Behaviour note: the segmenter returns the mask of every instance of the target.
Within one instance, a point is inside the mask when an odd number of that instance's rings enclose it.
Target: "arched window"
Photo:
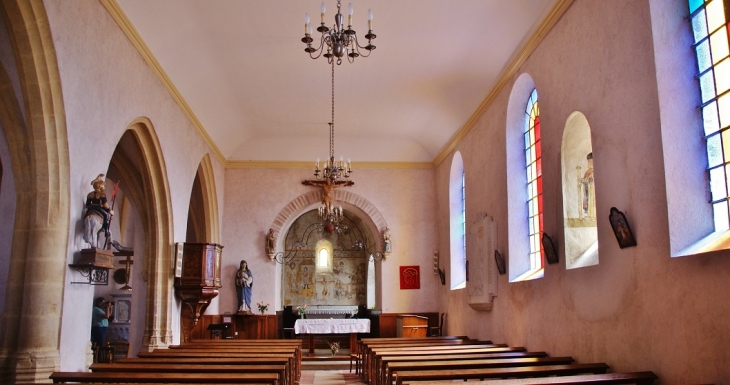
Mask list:
[[[543,209],[542,186],[541,151],[540,130],[540,122],[537,92],[535,88],[530,95],[526,106],[525,129],[524,137],[525,139],[525,151],[527,182],[527,196],[528,216],[527,220],[530,250],[530,270],[536,270],[541,269],[543,265],[543,254],[541,244],[541,237],[543,233]]]
[[[509,239],[508,272],[510,282],[534,279],[543,277],[543,256],[541,242],[543,223],[542,215],[543,209],[542,192],[541,137],[538,97],[533,80],[528,74],[523,74],[518,77],[511,92],[507,109],[506,130],[506,161],[508,204],[508,233]]]
[[[450,288],[453,290],[465,288],[466,282],[466,223],[465,200],[465,175],[463,161],[460,152],[457,151],[454,155],[451,168],[449,190],[450,224],[450,241],[451,281]]]
[[[596,208],[595,183],[593,168],[593,156],[591,138],[591,129],[585,116],[581,112],[575,111],[567,119],[563,133],[561,149],[562,181],[565,256],[565,263],[567,269],[589,266],[598,264],[597,218]]]
[[[704,2],[700,0],[690,0],[689,3],[694,40],[701,99],[701,105],[708,164],[710,190],[715,232],[726,231],[730,226],[730,214],[728,203],[730,176],[730,97],[730,51],[728,43],[728,30],[725,12],[725,7],[730,6],[730,0],[717,0]]]
[[[315,260],[316,272],[317,274],[328,273],[333,273],[333,266],[334,264],[333,259],[334,249],[332,243],[327,240],[323,239],[317,242],[315,246]]]

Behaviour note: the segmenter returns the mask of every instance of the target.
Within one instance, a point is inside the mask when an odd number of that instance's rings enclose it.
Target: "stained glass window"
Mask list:
[[[462,194],[461,205],[462,210],[461,213],[461,219],[462,243],[464,254],[464,259],[466,259],[466,221],[465,198],[465,173],[462,173],[461,184],[461,190]]]
[[[713,207],[715,231],[724,231],[730,227],[730,214],[728,206],[728,191],[730,191],[730,123],[730,49],[728,43],[728,10],[725,2],[730,3],[730,0],[689,0],[688,2],[694,39],[694,48],[697,60],[697,76],[700,89],[701,105],[710,179],[711,203]]]
[[[543,209],[542,186],[541,151],[541,143],[538,98],[535,88],[530,95],[527,104],[525,112],[526,112],[524,136],[527,182],[528,229],[530,250],[530,269],[541,269],[543,265],[543,254],[541,244],[541,238],[543,231]]]

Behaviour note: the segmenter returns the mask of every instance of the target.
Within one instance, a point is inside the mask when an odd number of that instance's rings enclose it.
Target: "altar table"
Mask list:
[[[294,326],[294,330],[295,334],[309,334],[309,356],[314,356],[314,334],[350,334],[350,353],[357,353],[357,333],[370,333],[370,319],[297,319]]]

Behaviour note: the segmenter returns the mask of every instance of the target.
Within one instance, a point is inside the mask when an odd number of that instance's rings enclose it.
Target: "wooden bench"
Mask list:
[[[87,383],[91,382],[100,383],[170,383],[187,384],[191,383],[198,384],[245,384],[252,383],[278,385],[278,375],[273,373],[219,373],[215,374],[207,373],[157,373],[139,372],[135,373],[113,372],[106,373],[96,372],[54,372],[49,378],[55,383]]]
[[[232,359],[236,358],[241,359],[266,358],[273,359],[273,358],[286,359],[292,369],[292,373],[298,382],[301,376],[301,362],[295,359],[295,354],[291,352],[287,353],[275,353],[256,351],[240,352],[228,352],[212,351],[201,349],[195,349],[191,351],[185,351],[169,349],[157,349],[152,352],[142,352],[138,353],[138,357],[142,359],[155,358],[166,358],[173,359],[180,358],[203,359],[203,358],[218,359],[223,358]],[[119,362],[125,362],[125,360],[119,360]]]
[[[446,345],[428,346],[430,345],[397,347],[392,346],[382,347],[375,345],[370,347],[368,356],[364,363],[365,381],[370,384],[374,384],[374,379],[377,378],[379,363],[380,359],[385,356],[417,354],[418,353],[425,355],[433,355],[445,352],[449,352],[453,353],[458,352],[486,352],[509,351],[510,348],[503,344],[457,344],[455,345]]]
[[[543,352],[508,351],[507,352],[485,353],[457,354],[432,355],[418,356],[403,356],[381,357],[378,364],[378,371],[381,384],[386,383],[387,367],[390,363],[409,362],[440,361],[452,361],[468,359],[495,359],[518,358],[533,358],[548,357],[547,353]]]
[[[356,360],[356,366],[364,369],[360,374],[361,378],[365,379],[366,375],[363,364],[364,364],[366,356],[366,351],[369,345],[374,344],[391,344],[396,345],[398,344],[429,341],[433,343],[435,342],[446,341],[467,340],[468,336],[443,336],[439,337],[417,338],[363,338],[358,341],[358,351],[356,356],[350,358]]]
[[[144,363],[112,364],[97,363],[90,366],[91,372],[108,373],[112,372],[127,373],[143,372],[156,373],[211,373],[215,374],[224,373],[273,373],[278,375],[279,383],[285,385],[292,385],[291,378],[288,378],[286,371],[286,365],[235,364],[237,365],[221,364],[192,364],[170,363],[165,364],[153,363]]]
[[[115,360],[115,364],[139,364],[143,363],[156,364],[176,364],[199,365],[278,365],[285,365],[285,379],[291,384],[299,380],[298,374],[294,370],[288,357],[281,358],[273,357],[265,357],[256,356],[248,358],[241,358],[219,357],[214,358],[208,357],[203,358],[185,357],[133,358]]]
[[[495,345],[488,341],[484,341],[460,339],[459,340],[441,341],[431,342],[433,341],[424,341],[416,342],[404,341],[397,343],[380,344],[376,343],[371,343],[364,347],[362,362],[363,374],[363,380],[370,382],[368,379],[374,368],[374,358],[379,352],[394,351],[437,350],[448,350],[460,347],[467,346],[471,348],[480,347],[506,347],[506,345]]]
[[[392,359],[396,359],[392,362],[401,361],[417,361],[440,360],[448,360],[448,357],[459,356],[465,356],[470,357],[476,355],[488,355],[482,358],[491,357],[496,354],[517,353],[526,351],[521,347],[512,348],[508,347],[480,348],[469,349],[463,350],[459,349],[455,350],[431,350],[427,347],[420,350],[410,350],[406,351],[394,350],[382,351],[372,357],[371,376],[376,379],[379,376],[384,376],[385,364]],[[534,356],[542,356],[538,351]]]
[[[592,385],[619,385],[626,384],[651,385],[659,378],[652,372],[649,371],[645,372],[615,373],[552,377],[546,377],[522,379],[493,380],[488,383],[491,385],[539,385],[543,384],[560,385],[572,385],[577,384]],[[453,385],[454,381],[426,381],[422,382],[412,383],[416,385]]]
[[[408,371],[443,370],[455,370],[476,369],[499,368],[524,367],[533,366],[566,365],[575,363],[572,357],[524,357],[522,358],[509,358],[479,359],[448,361],[399,362],[390,363],[387,367],[385,373],[385,380],[379,384],[392,384],[394,378],[399,372]]]
[[[448,380],[456,380],[506,378],[518,378],[548,376],[561,376],[581,374],[604,374],[610,367],[604,363],[590,363],[588,364],[554,365],[502,368],[469,369],[451,370],[398,371],[395,375],[396,385],[400,385],[407,383],[425,381]]]

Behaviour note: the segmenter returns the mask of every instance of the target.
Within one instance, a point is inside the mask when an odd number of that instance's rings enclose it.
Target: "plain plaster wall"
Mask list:
[[[538,88],[543,136],[543,158],[545,231],[559,239],[561,263],[546,266],[544,279],[509,284],[506,275],[499,276],[499,294],[490,313],[475,312],[467,306],[465,291],[440,290],[441,310],[449,312],[448,333],[488,339],[534,350],[544,350],[553,355],[570,355],[580,362],[602,361],[608,363],[614,371],[651,370],[658,374],[662,383],[724,383],[730,378],[729,354],[730,332],[730,304],[726,298],[730,288],[730,260],[726,252],[681,258],[670,258],[663,159],[649,1],[577,1],[573,4],[456,148],[462,154],[466,169],[480,178],[467,178],[467,223],[472,223],[477,212],[486,211],[499,223],[499,251],[507,251],[507,200],[504,139],[507,105],[511,88],[520,73],[529,73]],[[583,112],[591,124],[596,180],[600,265],[566,271],[562,235],[563,212],[560,180],[560,144],[565,120],[575,110]],[[448,182],[450,157],[438,166],[436,176],[438,203],[440,253],[448,254]],[[607,219],[611,206],[624,210],[638,240],[638,247],[619,249]],[[664,3],[677,8],[678,0]]]
[[[81,219],[85,196],[90,190],[90,181],[100,173],[105,173],[117,144],[131,122],[140,117],[147,117],[151,121],[163,153],[171,206],[173,241],[185,242],[189,200],[198,166],[205,153],[211,153],[219,206],[223,206],[224,176],[223,167],[167,91],[102,5],[96,0],[81,0],[73,3],[46,1],[45,5],[54,40],[62,86],[68,134],[71,197],[71,221],[67,261],[71,263],[76,252],[86,246],[81,237]],[[93,289],[87,286],[70,284],[78,273],[67,268],[61,336],[61,370],[83,370],[90,326],[90,317]],[[179,309],[172,309],[173,343],[179,339]],[[133,328],[145,328],[139,313],[131,315],[136,319]],[[135,284],[140,290],[144,285]]]
[[[345,189],[366,199],[380,211],[391,231],[392,253],[385,262],[378,264],[382,279],[382,303],[376,306],[386,312],[437,311],[438,303],[435,299],[440,286],[438,277],[432,273],[432,252],[437,249],[436,202],[434,186],[434,169],[363,169],[354,164],[351,178],[356,184]],[[310,179],[312,170],[300,168],[266,169],[248,168],[244,169],[227,169],[226,174],[226,207],[223,214],[222,244],[224,245],[222,266],[223,286],[220,291],[219,312],[235,312],[237,302],[233,278],[238,268],[241,259],[246,259],[254,277],[252,304],[261,301],[271,304],[269,312],[281,309],[279,294],[281,283],[280,265],[269,260],[265,253],[265,236],[279,212],[291,201],[301,195],[316,189],[300,184],[303,180]],[[421,290],[400,290],[398,274],[400,265],[419,265],[421,272]]]

